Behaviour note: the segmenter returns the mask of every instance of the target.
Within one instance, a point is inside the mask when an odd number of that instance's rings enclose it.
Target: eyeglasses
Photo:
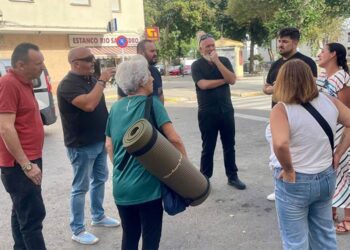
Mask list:
[[[207,33],[205,34],[204,34],[200,37],[199,42],[199,43],[204,40],[210,38],[214,38],[213,35],[212,35],[208,33]]]
[[[78,61],[90,62],[94,62],[96,61],[94,56],[92,55],[82,58],[78,58],[71,61],[73,62]]]

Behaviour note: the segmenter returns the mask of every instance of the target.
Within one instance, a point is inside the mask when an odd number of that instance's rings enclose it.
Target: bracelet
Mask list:
[[[98,80],[97,83],[98,83],[105,88],[106,86],[106,81],[102,80]]]

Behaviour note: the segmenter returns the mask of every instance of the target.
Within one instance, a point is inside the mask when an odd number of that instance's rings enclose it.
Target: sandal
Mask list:
[[[338,224],[337,223],[336,230],[336,234],[345,234],[350,233],[350,218],[344,218],[344,220]]]

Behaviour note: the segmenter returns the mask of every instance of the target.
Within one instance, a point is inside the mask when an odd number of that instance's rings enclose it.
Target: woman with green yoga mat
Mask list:
[[[147,96],[151,94],[153,90],[152,84],[153,80],[148,68],[148,64],[145,58],[139,54],[130,60],[122,63],[118,66],[116,77],[117,84],[128,96],[113,104],[108,119],[106,131],[106,146],[110,159],[113,163],[113,194],[119,213],[123,230],[122,249],[138,249],[139,240],[142,233],[142,249],[158,249],[161,236],[163,211],[161,195],[161,184],[159,180],[153,176],[132,156],[124,165],[122,169],[120,166],[125,154],[122,140],[127,129],[138,120],[143,118]],[[153,106],[155,122],[158,128],[161,128],[164,134],[171,143],[186,157],[185,148],[181,139],[175,130],[167,113],[164,107],[158,98],[153,98]]]

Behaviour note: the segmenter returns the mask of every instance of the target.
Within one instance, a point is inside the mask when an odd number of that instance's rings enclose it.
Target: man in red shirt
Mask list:
[[[33,249],[37,250],[46,248],[42,232],[42,223],[46,214],[41,192],[42,170],[42,153],[44,137],[43,126],[38,105],[34,95],[32,80],[38,78],[44,69],[43,56],[36,45],[28,43],[22,43],[17,46],[13,52],[11,59],[12,69],[4,76],[0,78],[0,159],[1,179],[6,190],[10,194],[13,205],[11,219],[12,234],[14,239],[14,249]]]

